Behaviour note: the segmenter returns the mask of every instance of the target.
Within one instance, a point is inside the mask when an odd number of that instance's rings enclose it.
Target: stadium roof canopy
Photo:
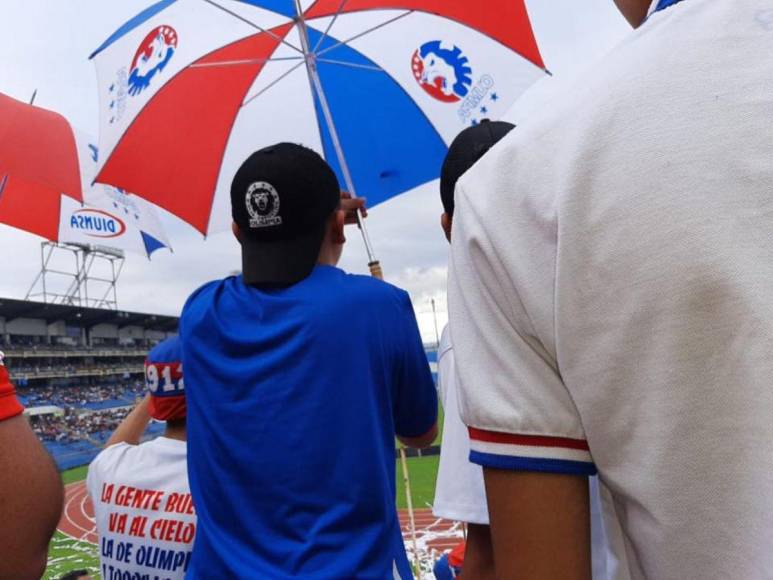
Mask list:
[[[10,322],[18,318],[44,319],[49,324],[59,321],[64,321],[66,325],[92,327],[101,324],[113,324],[121,328],[129,326],[139,326],[147,329],[168,332],[176,332],[178,325],[178,318],[171,316],[75,306],[0,298],[0,316]]]

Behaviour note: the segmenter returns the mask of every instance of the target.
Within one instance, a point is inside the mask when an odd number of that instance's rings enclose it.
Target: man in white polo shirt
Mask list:
[[[773,574],[773,454],[769,449],[773,436],[773,128],[773,35],[771,4],[762,0],[618,0],[622,12],[638,29],[572,90],[499,142],[457,185],[449,300],[463,420],[470,426],[472,460],[484,467],[498,577],[584,579],[590,575],[587,476],[597,472],[613,499],[607,516],[622,526],[631,578],[767,578]]]

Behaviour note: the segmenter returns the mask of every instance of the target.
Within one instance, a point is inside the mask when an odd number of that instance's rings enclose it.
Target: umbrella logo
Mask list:
[[[152,80],[158,73],[162,72],[174,55],[178,42],[178,37],[175,29],[170,26],[162,25],[152,30],[144,39],[137,50],[131,64],[128,82],[128,93],[134,97],[144,91],[150,84]]]
[[[103,210],[86,208],[77,210],[71,214],[70,225],[73,230],[79,230],[86,235],[99,238],[115,238],[121,236],[126,230],[126,225],[121,219]]]
[[[282,225],[282,218],[278,214],[280,206],[280,201],[278,193],[272,185],[266,182],[254,182],[248,187],[245,198],[246,208],[250,216],[249,224],[251,228],[260,228],[278,225]]]
[[[424,44],[414,52],[412,60],[412,68],[414,76],[421,87],[430,95],[440,101],[449,103],[458,102],[467,95],[472,84],[472,70],[468,63],[468,59],[456,45],[451,48],[446,47],[438,39]]]

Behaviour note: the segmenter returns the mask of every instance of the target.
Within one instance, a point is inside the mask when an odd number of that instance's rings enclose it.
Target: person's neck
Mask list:
[[[341,253],[338,249],[324,243],[323,246],[320,250],[317,261],[317,265],[322,265],[336,267],[339,261]]]
[[[167,426],[164,433],[164,437],[180,441],[187,441],[187,431],[185,427],[173,427]]]

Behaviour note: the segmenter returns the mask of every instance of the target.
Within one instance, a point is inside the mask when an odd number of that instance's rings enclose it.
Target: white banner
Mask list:
[[[108,185],[98,184],[91,185],[91,180],[95,177],[98,152],[95,141],[80,133],[76,132],[82,179],[84,205],[64,195],[61,199],[59,238],[59,242],[101,245],[150,256],[155,250],[165,247],[171,247],[157,214],[155,207],[143,199]]]

